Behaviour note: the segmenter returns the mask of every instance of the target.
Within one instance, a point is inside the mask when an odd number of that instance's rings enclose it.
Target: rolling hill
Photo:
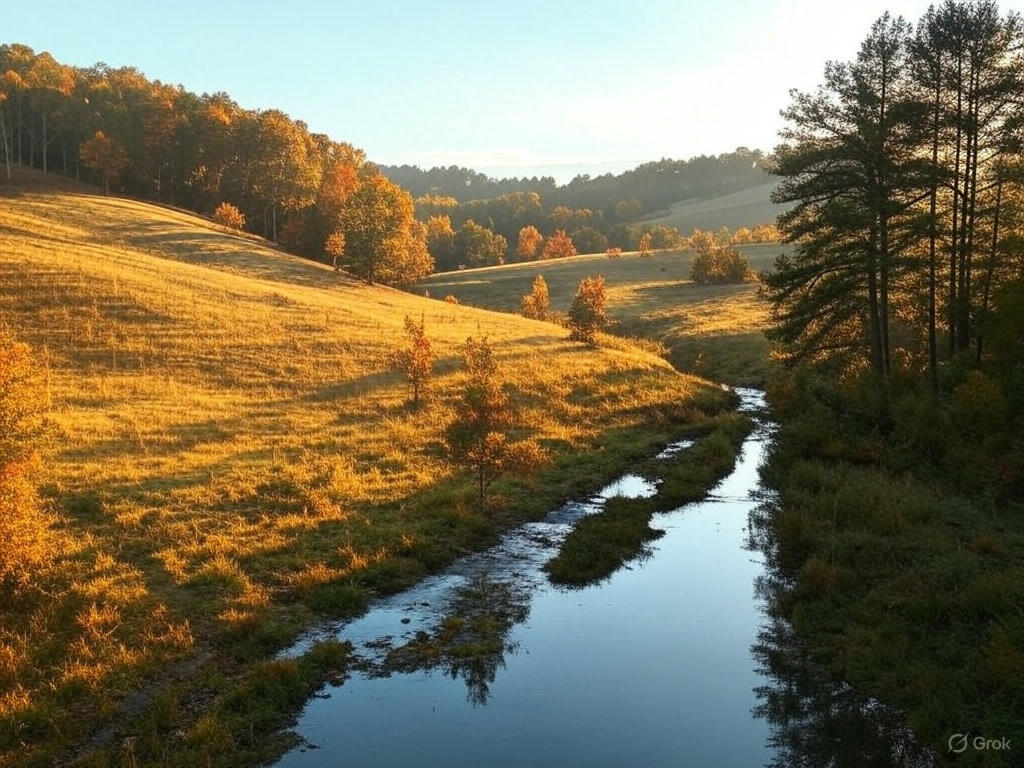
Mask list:
[[[612,260],[602,253],[441,273],[422,280],[414,290],[439,298],[450,294],[463,303],[509,312],[519,312],[523,295],[529,293],[535,276],[542,275],[548,285],[552,309],[566,312],[582,278],[599,274],[605,276],[612,332],[624,336],[658,340],[665,345],[669,358],[677,368],[733,384],[763,385],[770,347],[763,333],[768,321],[768,306],[759,298],[757,284],[725,285],[697,285],[689,280],[692,251],[658,251],[646,258],[630,252]],[[785,246],[774,244],[738,246],[756,272],[769,270]]]
[[[682,431],[700,427],[725,400],[716,386],[677,371],[641,346],[611,338],[597,350],[570,342],[556,325],[366,285],[185,212],[126,199],[108,198],[67,182],[60,189],[25,175],[17,186],[0,186],[0,323],[34,349],[45,374],[54,427],[42,489],[58,516],[59,554],[45,595],[6,613],[0,635],[0,721],[19,725],[0,730],[0,749],[21,766],[66,761],[91,751],[116,756],[127,732],[141,754],[180,753],[172,764],[237,764],[264,757],[251,742],[254,725],[272,734],[273,727],[223,698],[243,680],[281,673],[267,658],[305,627],[322,618],[357,614],[374,594],[397,589],[491,538],[503,526],[534,516],[595,486]],[[445,461],[441,435],[462,382],[460,345],[470,334],[490,337],[521,412],[521,432],[537,438],[550,457],[535,476],[499,482],[486,513],[476,508],[472,480]],[[438,361],[427,405],[411,410],[407,385],[391,363],[407,315],[423,318]],[[257,684],[259,707],[275,706]]]
[[[723,227],[733,230],[774,221],[788,206],[773,204],[770,199],[770,194],[777,184],[777,180],[728,194],[704,199],[682,201],[671,206],[669,210],[655,213],[639,223],[654,225],[675,226],[682,234],[688,234],[695,229],[715,231]]]

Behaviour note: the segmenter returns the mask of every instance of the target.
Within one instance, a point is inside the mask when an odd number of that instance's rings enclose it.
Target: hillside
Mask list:
[[[787,206],[771,203],[770,196],[778,181],[773,181],[728,194],[702,199],[685,201],[674,204],[666,211],[658,212],[643,220],[643,224],[671,226],[677,227],[681,233],[687,234],[696,229],[715,231],[725,226],[733,230],[775,221],[776,217],[785,210]]]
[[[548,285],[552,309],[566,312],[582,278],[600,273],[606,280],[611,330],[618,335],[659,340],[664,344],[675,367],[734,384],[762,384],[770,348],[763,332],[767,322],[767,307],[758,296],[757,284],[727,285],[696,285],[689,280],[692,251],[656,252],[648,257],[626,252],[621,258],[610,259],[602,253],[436,274],[418,283],[415,291],[440,298],[450,294],[467,304],[518,313],[522,296],[530,292],[535,275],[543,275]],[[739,246],[756,272],[769,270],[784,246],[771,244]]]
[[[231,234],[197,216],[132,200],[103,197],[69,183],[60,190],[37,184],[0,188],[0,322],[35,349],[43,363],[55,428],[43,491],[60,517],[61,553],[48,595],[5,613],[0,636],[0,721],[18,726],[0,731],[0,751],[19,765],[48,764],[87,748],[105,749],[128,732],[155,755],[165,748],[184,755],[177,764],[233,764],[251,759],[253,721],[216,702],[301,629],[318,619],[357,613],[375,593],[393,590],[492,538],[495,530],[586,492],[686,429],[699,428],[725,399],[714,385],[676,372],[657,356],[623,341],[594,350],[568,341],[563,328],[362,284],[315,263],[286,255],[256,237]],[[523,413],[522,432],[538,438],[551,457],[534,478],[499,481],[486,514],[476,510],[472,481],[445,462],[440,438],[460,382],[460,344],[478,333],[490,336]],[[438,363],[428,405],[410,410],[407,386],[389,366],[407,315],[424,318]]]

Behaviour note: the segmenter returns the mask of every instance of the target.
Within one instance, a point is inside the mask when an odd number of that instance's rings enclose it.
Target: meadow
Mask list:
[[[5,608],[0,637],[0,760],[19,765],[135,763],[230,765],[262,759],[282,746],[271,735],[326,670],[344,665],[344,649],[325,646],[304,662],[274,662],[271,655],[313,622],[359,613],[374,595],[403,587],[465,552],[492,540],[498,530],[592,490],[678,435],[706,429],[729,400],[714,384],[676,371],[647,346],[607,335],[597,349],[571,342],[559,326],[362,284],[317,263],[287,255],[257,237],[232,233],[189,213],[125,199],[102,197],[68,182],[61,188],[23,183],[0,188],[0,322],[35,351],[42,367],[53,423],[43,490],[57,517],[58,558],[41,591]],[[549,459],[534,476],[498,481],[484,511],[477,507],[472,480],[445,460],[441,436],[462,382],[461,345],[469,335],[490,337],[521,417],[519,433],[538,439]],[[423,408],[410,408],[408,385],[391,364],[407,314],[424,320],[436,354],[436,373]],[[561,302],[572,279],[567,276],[551,294]],[[430,288],[436,299],[459,289]],[[660,254],[642,265],[669,264]]]
[[[519,312],[521,296],[530,292],[533,279],[542,274],[549,287],[552,310],[566,312],[581,279],[598,273],[606,278],[610,331],[622,337],[654,340],[663,344],[668,358],[677,369],[736,385],[762,385],[767,377],[769,345],[763,333],[768,321],[767,305],[759,298],[757,282],[734,285],[700,285],[689,280],[693,251],[660,251],[643,257],[633,251],[613,260],[602,253],[436,274],[418,283],[414,292],[440,298],[451,295],[462,303],[509,312]],[[756,272],[769,270],[784,246],[776,244],[738,246]]]
[[[665,226],[676,227],[682,234],[688,234],[695,229],[716,231],[723,227],[734,230],[774,221],[788,206],[772,203],[770,196],[778,181],[772,181],[728,194],[693,200],[685,200],[674,204],[667,210],[655,212],[644,218],[641,223],[653,226]]]

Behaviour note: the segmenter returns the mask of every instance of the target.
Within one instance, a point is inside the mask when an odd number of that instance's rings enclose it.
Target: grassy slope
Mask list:
[[[440,298],[450,293],[465,303],[507,311],[519,311],[521,296],[529,292],[535,275],[542,274],[548,284],[553,309],[566,311],[582,277],[597,274],[606,276],[609,312],[615,333],[661,340],[667,347],[671,361],[680,369],[738,384],[761,384],[765,378],[768,344],[762,333],[767,321],[767,308],[757,296],[757,285],[700,286],[688,280],[693,252],[658,252],[644,259],[630,252],[615,260],[602,255],[590,255],[437,274],[418,284],[416,290]],[[753,245],[740,247],[756,271],[769,270],[783,245]]]
[[[569,343],[557,326],[359,284],[316,264],[279,253],[255,238],[227,234],[208,222],[178,211],[76,191],[0,187],[0,320],[43,353],[58,432],[46,491],[62,512],[66,541],[50,597],[17,607],[0,628],[0,750],[19,763],[45,762],[57,749],[115,735],[103,723],[136,729],[139,754],[183,753],[181,760],[234,764],[254,721],[265,731],[265,719],[244,720],[245,707],[231,707],[235,720],[195,715],[320,612],[335,615],[358,611],[372,592],[398,588],[493,535],[495,527],[544,512],[550,504],[592,488],[669,438],[683,424],[698,424],[722,397],[713,386],[673,371],[665,361],[625,343],[596,350]],[[523,408],[525,428],[552,452],[551,464],[530,481],[498,483],[489,515],[474,510],[472,484],[445,464],[440,449],[441,433],[462,375],[458,370],[459,345],[469,334],[490,334]],[[439,361],[431,401],[420,413],[408,410],[406,386],[388,367],[406,313],[424,316]],[[164,685],[157,699],[126,693]]]
[[[694,228],[715,231],[724,226],[734,230],[740,228],[774,221],[787,206],[773,204],[769,197],[778,182],[772,181],[767,183],[725,195],[705,199],[684,201],[672,205],[668,210],[651,214],[641,223],[677,227],[681,233],[689,234]]]

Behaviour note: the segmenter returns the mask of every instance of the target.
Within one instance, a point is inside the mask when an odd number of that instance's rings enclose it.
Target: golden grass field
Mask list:
[[[787,206],[771,203],[770,195],[778,183],[777,179],[759,185],[728,194],[708,198],[682,201],[674,204],[667,210],[652,213],[640,223],[656,226],[660,225],[677,227],[682,234],[687,235],[695,229],[715,231],[725,226],[733,230],[773,222],[780,213],[786,210]]]
[[[70,184],[60,190],[32,184],[0,189],[0,322],[35,350],[43,367],[55,427],[43,490],[59,517],[60,556],[42,595],[5,609],[0,634],[0,764],[47,765],[80,756],[87,765],[135,764],[136,755],[161,755],[162,765],[232,765],[246,761],[254,724],[216,707],[238,680],[319,617],[357,613],[375,592],[397,589],[491,538],[499,527],[537,515],[568,498],[585,493],[682,431],[702,428],[726,400],[713,384],[680,373],[642,346],[608,337],[598,350],[569,342],[565,330],[555,325],[363,285],[318,264],[281,253],[255,237],[232,234],[194,215],[125,199],[106,198]],[[472,481],[445,462],[440,439],[460,383],[460,344],[476,333],[491,337],[523,414],[521,433],[538,438],[551,457],[536,477],[498,482],[487,513],[476,510]],[[390,364],[407,313],[424,319],[437,356],[436,374],[424,409],[410,410],[406,383]],[[615,305],[646,301],[667,283],[613,287]],[[430,290],[441,299],[445,280],[486,279],[481,273],[440,277]],[[555,299],[562,302],[568,289],[556,282]],[[131,762],[123,755],[125,735],[131,738]],[[521,272],[527,284],[538,269]]]
[[[679,369],[733,384],[755,385],[764,383],[770,346],[762,333],[768,322],[768,306],[758,295],[758,283],[735,285],[698,285],[689,280],[692,251],[660,251],[644,258],[629,252],[614,260],[599,254],[440,273],[421,281],[414,290],[440,298],[450,294],[467,304],[510,312],[519,312],[521,297],[530,292],[535,275],[543,275],[548,285],[553,310],[566,312],[582,278],[600,273],[606,280],[611,331],[619,335],[660,341],[666,347],[670,361]],[[756,272],[769,270],[785,245],[769,244],[738,246]]]

